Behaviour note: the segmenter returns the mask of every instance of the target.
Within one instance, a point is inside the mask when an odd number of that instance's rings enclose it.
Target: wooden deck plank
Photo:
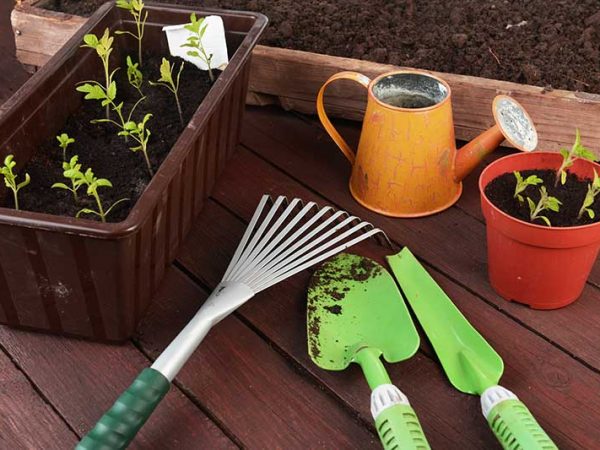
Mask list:
[[[519,393],[538,415],[541,422],[554,432],[556,439],[567,447],[588,447],[600,435],[590,437],[588,431],[599,418],[596,410],[600,405],[600,377],[543,339],[533,334],[490,306],[483,303],[447,279],[437,275],[443,286],[504,357],[508,365],[504,383]],[[310,371],[311,367],[306,355],[306,339],[303,331],[306,278],[299,282],[292,279],[261,294],[242,308],[241,313],[274,342]],[[231,163],[216,187],[215,198],[232,210],[235,214],[248,219],[263,191],[301,197],[323,203],[323,199],[306,190],[260,159],[242,150]],[[457,421],[450,427],[463,433],[459,438],[468,442],[476,438],[469,434],[470,430],[481,435],[487,431],[484,421],[472,426],[465,426],[465,422],[478,420],[477,399],[472,397],[463,400],[472,402],[470,415],[462,412],[457,396],[433,366],[404,376],[397,375],[404,364],[391,366],[392,375],[415,401],[415,406],[425,421],[437,416],[438,420]],[[238,239],[231,239],[232,231],[222,232],[227,221],[213,213],[209,222],[219,222],[218,228],[200,219],[191,233],[208,233],[189,238],[195,240],[195,244],[185,245],[181,257],[186,266],[199,275],[206,276],[209,265],[211,272],[221,256],[219,250],[230,239],[228,254],[232,253]],[[320,373],[319,379],[356,410],[364,410],[364,395],[350,394],[353,389],[361,389],[360,385],[338,389],[330,383],[331,374]],[[440,388],[421,387],[427,375],[431,373],[432,383],[447,387],[445,394],[432,396],[431,392],[444,391]],[[569,405],[579,404],[587,412],[570,418]],[[434,439],[445,440],[436,427],[427,426],[426,430]],[[219,277],[220,273],[205,281],[213,285]],[[431,409],[426,408],[433,398],[436,402]],[[291,298],[296,300],[295,306],[288,306]],[[293,311],[296,316],[284,320]],[[186,248],[191,253],[185,258]],[[222,260],[221,269],[227,263]],[[241,227],[236,234],[241,235]]]
[[[130,343],[122,345],[103,344],[9,329],[0,326],[0,341],[14,359],[73,429],[81,436],[87,432],[138,374],[141,370],[149,365],[148,359]],[[199,442],[207,448],[222,449],[237,448],[210,419],[176,388],[172,388],[130,447],[144,449],[197,448]],[[162,288],[176,295],[181,290],[178,277],[171,271]],[[52,447],[33,445],[29,448],[66,448],[65,444]],[[12,395],[21,395],[19,391],[11,390]],[[0,436],[5,428],[0,424]],[[52,434],[54,430],[47,428],[47,433]]]
[[[72,432],[56,412],[43,399],[35,390],[26,377],[13,363],[5,353],[0,350],[0,448],[7,449],[26,449],[41,448],[50,450],[55,449],[72,448],[77,441],[77,435]]]
[[[596,338],[600,333],[600,310],[597,306],[600,296],[600,290],[588,284],[579,300],[566,308],[552,311],[536,311],[522,305],[506,301],[495,293],[488,282],[487,271],[485,227],[482,222],[458,208],[454,207],[440,214],[424,218],[405,220],[389,218],[376,214],[358,205],[352,198],[347,187],[351,167],[325,132],[289,114],[283,115],[277,109],[253,108],[247,116],[244,125],[242,141],[263,157],[292,175],[314,191],[326,194],[330,201],[382,227],[390,236],[403,245],[409,242],[415,252],[429,263],[498,308],[596,369],[600,369],[600,341]]]
[[[178,383],[208,409],[239,441],[245,448],[256,449],[272,448],[301,449],[309,446],[315,448],[379,448],[378,439],[348,411],[329,397],[317,386],[304,377],[256,333],[234,316],[230,316],[213,329],[177,377]],[[140,328],[139,344],[153,356],[157,356],[199,308],[208,294],[182,275],[177,274],[176,289],[162,289],[155,299],[153,308]],[[211,226],[216,228],[209,210],[202,214]],[[205,251],[200,247],[186,246],[192,253]],[[238,236],[229,236],[230,241]]]

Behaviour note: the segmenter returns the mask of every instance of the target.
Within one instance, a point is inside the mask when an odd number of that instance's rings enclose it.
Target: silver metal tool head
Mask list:
[[[256,293],[277,283],[354,245],[366,239],[378,236],[391,247],[391,243],[383,231],[364,221],[343,211],[339,211],[330,206],[320,208],[315,202],[304,203],[301,199],[295,198],[290,201],[282,195],[273,200],[268,195],[264,195],[259,204],[224,275],[223,282],[234,281],[246,284]]]

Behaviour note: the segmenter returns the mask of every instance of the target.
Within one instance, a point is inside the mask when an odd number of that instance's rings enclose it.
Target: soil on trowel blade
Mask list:
[[[588,185],[591,180],[583,180],[569,173],[565,185],[559,184],[555,187],[555,170],[528,170],[520,172],[524,179],[532,175],[536,175],[543,180],[549,195],[557,198],[561,203],[559,212],[547,211],[540,213],[549,219],[553,227],[564,227],[584,225],[600,221],[600,195],[590,208],[595,212],[595,218],[591,219],[586,212],[579,220],[578,215],[587,191]],[[521,194],[525,200],[521,203],[514,195],[516,181],[514,173],[506,173],[492,180],[485,188],[485,194],[494,205],[504,212],[520,220],[530,222],[530,211],[526,197],[531,198],[536,205],[540,197],[540,186],[529,186]],[[543,220],[535,220],[536,225],[546,225]]]
[[[398,0],[394,1],[382,0],[306,0],[301,2],[289,0],[160,0],[168,3],[258,11],[269,16],[270,24],[262,39],[263,44],[432,70],[505,80],[541,86],[600,93],[600,3],[596,0],[571,1],[567,0]],[[49,0],[46,7],[81,15],[89,15],[106,0]]]

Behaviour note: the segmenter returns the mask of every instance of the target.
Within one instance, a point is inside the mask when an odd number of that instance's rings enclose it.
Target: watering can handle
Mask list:
[[[324,104],[324,93],[327,86],[332,82],[336,80],[343,79],[351,80],[356,82],[368,89],[371,80],[366,76],[356,72],[349,71],[345,71],[336,74],[330,77],[321,88],[317,97],[317,112],[320,120],[325,129],[351,164],[354,164],[355,158],[355,152],[353,151],[335,128],[329,119],[325,111]]]

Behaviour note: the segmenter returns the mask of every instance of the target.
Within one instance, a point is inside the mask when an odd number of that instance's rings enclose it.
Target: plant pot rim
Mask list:
[[[268,24],[268,18],[261,13],[223,9],[205,8],[200,5],[192,6],[163,4],[155,2],[146,2],[146,9],[159,11],[163,10],[196,12],[202,15],[219,14],[235,15],[241,17],[254,19],[254,24],[232,56],[228,65],[204,98],[179,136],[166,157],[124,220],[117,222],[102,223],[88,219],[56,215],[41,212],[23,211],[0,206],[0,224],[22,227],[108,239],[123,238],[135,232],[152,212],[152,208],[178,169],[178,154],[186,150],[186,142],[193,139],[194,130],[202,127],[209,118],[208,114],[212,104],[218,102],[225,94],[228,86],[234,81],[236,73],[240,70],[241,64],[248,56],[252,50],[253,42]],[[0,123],[9,117],[8,112],[22,104],[29,97],[25,94],[51,73],[55,73],[79,46],[85,34],[89,33],[115,6],[114,1],[106,1],[96,11],[46,64],[45,69],[37,72],[18,89],[0,108]]]
[[[571,226],[565,227],[551,227],[535,224],[516,218],[500,209],[489,199],[485,193],[485,188],[489,182],[484,185],[483,180],[488,171],[492,170],[494,166],[508,160],[528,158],[532,155],[537,155],[559,159],[563,157],[557,152],[543,151],[534,151],[526,153],[517,153],[505,156],[494,161],[486,167],[483,170],[479,177],[478,184],[481,198],[485,200],[494,211],[497,214],[507,219],[520,224],[521,226],[542,232],[546,231],[561,232],[586,230],[600,227],[600,221],[584,225]],[[600,164],[582,159],[578,160],[583,164],[589,164],[596,168],[596,171],[600,173]],[[533,166],[530,170],[537,170]]]

